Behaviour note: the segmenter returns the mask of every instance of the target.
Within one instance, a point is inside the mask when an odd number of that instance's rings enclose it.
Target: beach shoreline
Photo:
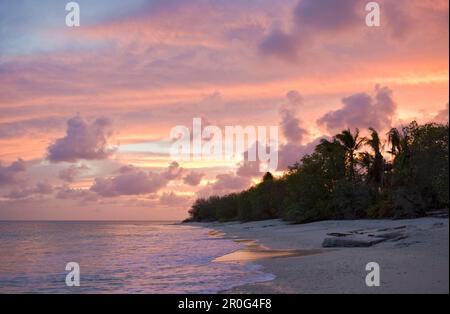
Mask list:
[[[275,275],[275,280],[245,285],[221,292],[226,293],[253,294],[258,293],[428,293],[449,293],[449,231],[448,218],[427,218],[392,220],[356,220],[324,221],[298,225],[288,224],[280,220],[268,220],[243,223],[239,222],[217,223],[193,223],[196,225],[212,229],[216,232],[213,236],[240,241],[247,240],[257,246],[254,251],[261,255],[249,260],[262,266],[265,272]],[[402,236],[366,247],[338,247],[326,248],[322,247],[323,240],[332,234],[339,235],[355,231],[373,236],[370,232],[378,230],[401,230]],[[367,287],[365,280],[367,273],[365,266],[371,262],[379,263],[381,283],[379,287]],[[284,253],[273,256],[264,254],[264,250]],[[307,252],[315,250],[315,254],[284,254],[291,252]],[[232,255],[219,263],[234,259]],[[239,253],[234,257],[239,259]]]

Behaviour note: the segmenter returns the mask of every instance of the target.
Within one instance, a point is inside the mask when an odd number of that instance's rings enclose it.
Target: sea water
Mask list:
[[[243,245],[231,240],[210,236],[208,228],[182,224],[155,222],[10,222],[2,221],[0,225],[0,293],[214,293],[244,284],[272,280],[275,276],[265,273],[257,264],[240,262],[218,262],[214,259],[240,249]],[[70,262],[78,263],[80,270],[80,286],[66,287],[66,264]]]

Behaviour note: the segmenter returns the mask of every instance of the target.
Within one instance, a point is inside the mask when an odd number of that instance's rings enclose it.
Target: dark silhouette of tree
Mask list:
[[[371,132],[370,137],[365,139],[364,142],[371,149],[371,153],[369,152],[365,152],[361,153],[361,158],[363,166],[367,169],[367,180],[375,185],[379,190],[383,184],[383,178],[385,167],[385,160],[381,152],[382,148],[381,141],[377,132],[377,131],[372,128],[368,128]]]
[[[356,128],[354,136],[349,129],[345,130],[335,136],[335,137],[346,150],[347,158],[347,163],[349,171],[350,180],[353,181],[355,178],[355,152],[360,148],[364,141],[364,138],[359,138],[359,129]]]

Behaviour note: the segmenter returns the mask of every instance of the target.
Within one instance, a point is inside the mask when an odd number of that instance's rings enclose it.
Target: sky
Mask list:
[[[79,0],[81,27],[66,27],[65,0],[0,0],[0,219],[51,220],[179,220],[187,217],[187,210],[196,198],[242,190],[257,182],[263,174],[254,163],[244,160],[196,160],[174,161],[169,152],[172,142],[170,130],[178,124],[192,128],[193,118],[200,117],[205,125],[224,126],[278,126],[280,139],[278,154],[278,174],[313,149],[321,137],[334,135],[347,127],[365,129],[372,126],[384,135],[389,128],[404,125],[415,119],[419,122],[448,122],[449,83],[448,0],[380,0],[380,27],[368,27],[365,22],[367,1],[361,0],[210,0],[129,0]]]

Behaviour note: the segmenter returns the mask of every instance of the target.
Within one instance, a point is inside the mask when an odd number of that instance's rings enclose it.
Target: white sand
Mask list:
[[[408,238],[396,241],[389,241],[365,248],[342,248],[324,249],[324,253],[304,256],[272,258],[258,260],[257,263],[263,266],[265,271],[276,276],[276,280],[238,287],[226,292],[231,293],[445,293],[449,294],[449,228],[448,219],[438,218],[422,218],[407,220],[364,220],[342,221],[326,221],[300,225],[290,225],[278,220],[272,220],[244,223],[217,223],[199,224],[225,233],[224,237],[256,240],[261,244],[272,249],[321,249],[322,240],[331,232],[346,232],[359,229],[376,229],[406,226],[403,230]],[[367,287],[365,283],[366,272],[365,267],[368,262],[377,262],[381,269],[381,287]]]

